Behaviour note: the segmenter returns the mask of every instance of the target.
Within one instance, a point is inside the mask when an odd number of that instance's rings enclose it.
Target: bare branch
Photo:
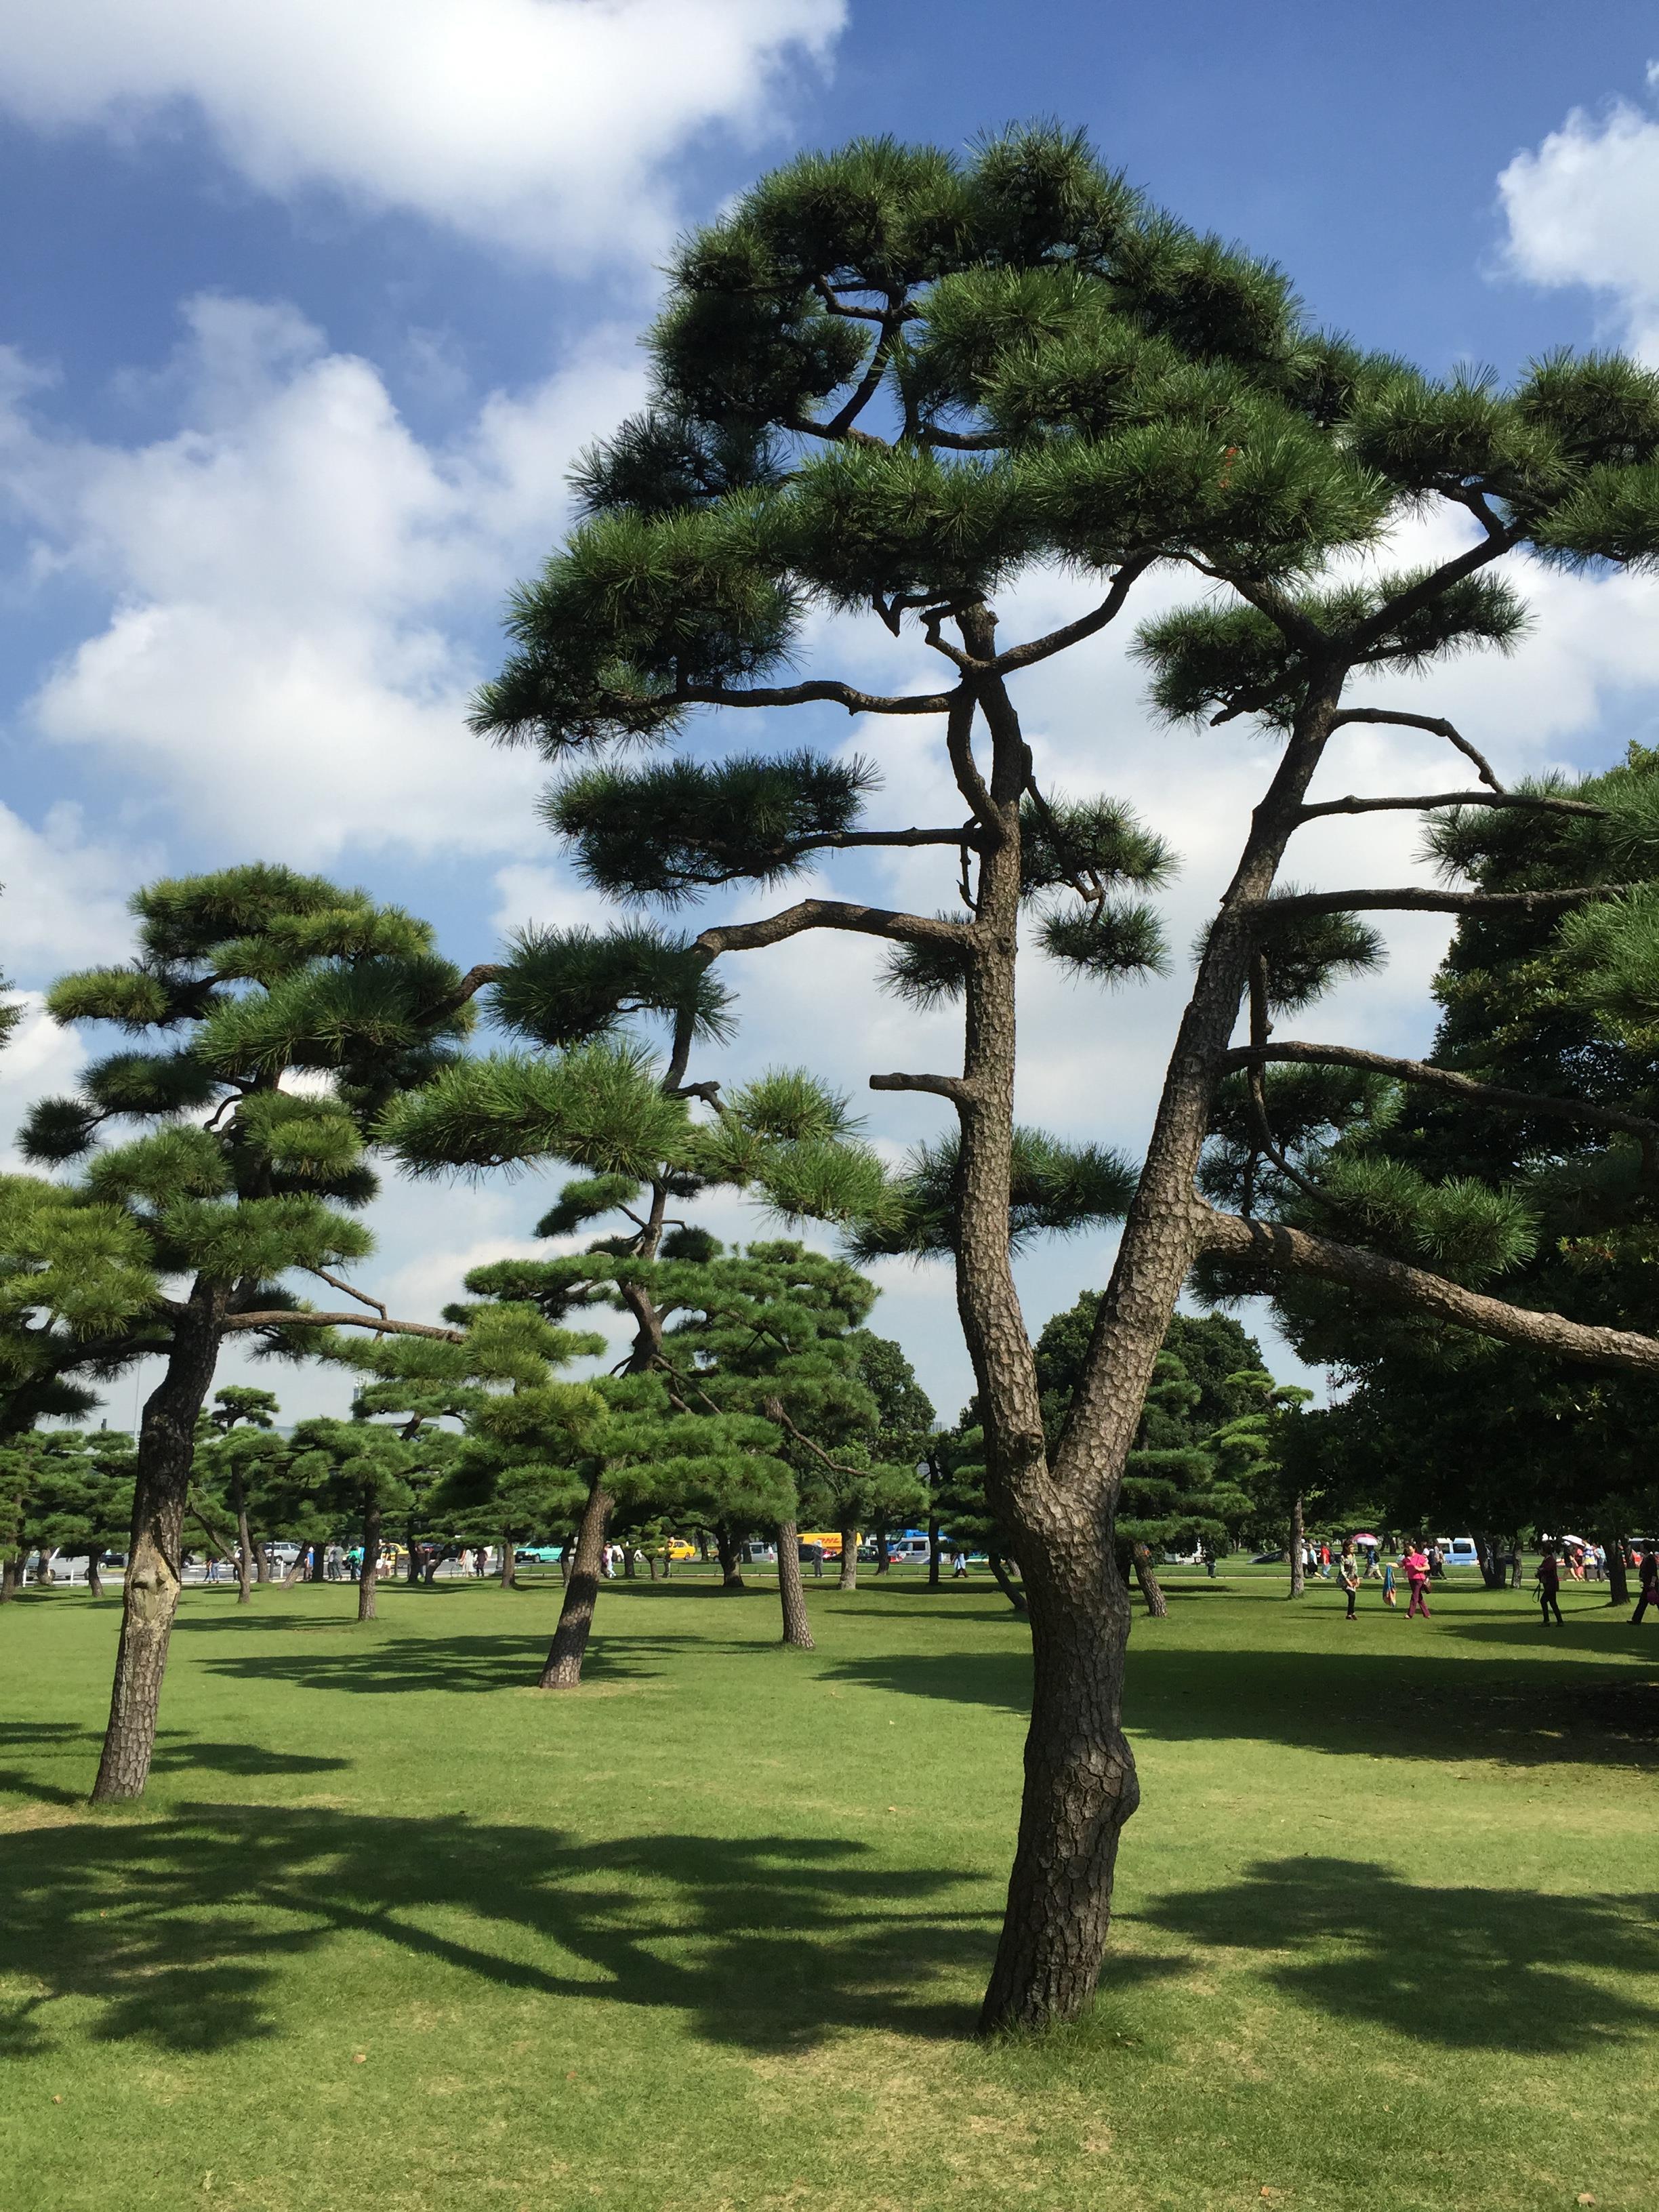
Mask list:
[[[883,450],[890,450],[887,441],[855,428],[836,428],[830,423],[820,422],[805,416],[792,416],[784,420],[781,427],[797,434],[813,437],[833,442],[846,442],[863,445]]]
[[[1511,1305],[1399,1261],[1276,1223],[1255,1221],[1205,1207],[1198,1233],[1201,1249],[1229,1258],[1256,1262],[1340,1284],[1385,1305],[1411,1311],[1504,1342],[1520,1345],[1568,1361],[1659,1376],[1659,1340],[1618,1329],[1576,1322],[1557,1314]]]
[[[1156,556],[1150,554],[1134,557],[1120,568],[1104,599],[1086,615],[1046,635],[996,655],[989,666],[996,674],[1004,675],[1030,666],[1104,629],[1120,612],[1134,582],[1152,566]]]
[[[1505,790],[1483,755],[1446,720],[1382,708],[1348,708],[1339,711],[1331,722],[1332,731],[1346,724],[1389,725],[1417,728],[1443,738],[1473,763],[1484,783],[1495,793],[1503,794]]]
[[[919,434],[918,442],[926,447],[970,452],[1000,451],[1009,443],[1006,438],[998,434],[955,432],[933,425],[924,429]]]
[[[1270,901],[1273,916],[1376,910],[1424,911],[1477,915],[1543,914],[1620,895],[1631,887],[1625,884],[1508,893],[1462,892],[1412,886],[1287,895]],[[1257,910],[1267,911],[1266,902]]]
[[[1381,811],[1423,811],[1463,806],[1528,809],[1541,812],[1604,818],[1607,811],[1588,802],[1493,790],[1393,797],[1360,798],[1351,795],[1337,800],[1305,805],[1299,811],[1298,821],[1302,823],[1321,817],[1359,814]]]
[[[1493,529],[1487,524],[1487,534],[1482,541],[1437,569],[1384,606],[1353,634],[1353,641],[1362,648],[1397,627],[1402,617],[1431,603],[1453,584],[1474,573],[1519,544],[1525,536],[1525,526],[1518,522]]]
[[[1638,1137],[1646,1145],[1659,1139],[1659,1122],[1590,1100],[1535,1093],[1487,1083],[1432,1064],[1389,1056],[1355,1048],[1291,1041],[1273,1043],[1264,1042],[1230,1051],[1221,1063],[1222,1073],[1268,1062],[1346,1066],[1376,1073],[1406,1084],[1443,1092],[1474,1105],[1618,1131]]]
[[[676,696],[686,703],[738,708],[773,708],[823,702],[843,706],[850,714],[870,713],[898,715],[948,714],[956,692],[893,696],[871,694],[835,679],[809,679],[795,685],[735,689],[713,685],[688,687]]]
[[[808,930],[824,928],[876,936],[902,943],[964,944],[972,941],[973,929],[970,924],[839,902],[810,899],[756,922],[719,926],[702,932],[694,941],[696,947],[712,957],[728,951],[763,949]]]
[[[374,1334],[404,1334],[455,1343],[465,1342],[465,1332],[447,1326],[420,1323],[353,1311],[320,1312],[307,1309],[234,1313],[226,1317],[221,1327],[225,1334],[297,1327],[320,1328],[346,1327],[368,1329]]]
[[[940,1096],[959,1104],[969,1102],[975,1094],[974,1087],[963,1078],[934,1074],[893,1073],[886,1074],[872,1074],[868,1079],[869,1089],[883,1091],[919,1091]]]
[[[325,1268],[319,1267],[304,1270],[343,1293],[357,1300],[385,1318],[388,1310],[383,1303],[362,1291]]]

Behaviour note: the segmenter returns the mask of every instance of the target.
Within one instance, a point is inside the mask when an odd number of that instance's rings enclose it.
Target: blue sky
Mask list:
[[[1552,345],[1624,342],[1659,356],[1659,125],[1646,72],[1659,47],[1659,9],[1607,0],[1589,10],[1398,0],[1387,10],[1302,4],[1003,7],[793,0],[356,0],[349,12],[311,0],[14,0],[0,70],[0,184],[14,216],[0,236],[0,958],[23,985],[124,946],[121,900],[143,875],[258,854],[328,869],[431,914],[456,957],[483,957],[507,924],[590,914],[534,825],[534,768],[483,750],[460,725],[467,688],[490,667],[502,592],[556,538],[570,454],[634,402],[656,269],[675,230],[793,149],[876,130],[957,144],[988,125],[1044,113],[1079,124],[1157,200],[1283,263],[1317,318],[1440,370],[1472,359],[1507,372]],[[1539,582],[1536,638],[1507,672],[1460,672],[1444,695],[1513,769],[1596,764],[1654,726],[1659,674],[1650,587]],[[1118,647],[1031,690],[1033,726],[1055,782],[1126,789],[1188,854],[1175,935],[1190,933],[1265,762],[1239,740],[1200,755],[1151,729]],[[1087,1002],[1050,981],[1032,989],[1022,1110],[1068,1133],[1137,1142],[1177,1002],[1169,990]],[[868,966],[811,958],[740,977],[748,1026],[735,1065],[806,1059],[857,1091],[915,1030],[868,990]],[[541,1194],[499,1189],[385,1201],[381,1277],[407,1306],[440,1304],[464,1266],[523,1237]],[[1423,1043],[1436,933],[1407,929],[1381,993],[1330,1002],[1323,1031]],[[949,1412],[967,1386],[946,1284],[895,1273],[882,1312]],[[71,1070],[76,1045],[37,1025],[0,1067],[0,1118]],[[1109,1248],[1095,1242],[1036,1258],[1024,1278],[1033,1322],[1103,1274]],[[872,1105],[872,1133],[897,1147],[933,1126],[915,1099]],[[1406,789],[1420,766],[1411,749],[1378,742],[1352,770]],[[888,777],[896,819],[930,788],[928,762],[900,748]],[[1312,871],[1329,880],[1376,849],[1332,839]],[[881,879],[924,902],[933,896],[914,866]]]

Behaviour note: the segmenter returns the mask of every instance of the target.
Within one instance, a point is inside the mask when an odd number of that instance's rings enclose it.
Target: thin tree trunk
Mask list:
[[[793,1520],[779,1524],[776,1533],[778,1580],[782,1620],[782,1643],[805,1650],[817,1648],[811,1632],[799,1564],[798,1525]]]
[[[251,1582],[253,1571],[253,1549],[246,1499],[245,1486],[240,1475],[232,1474],[232,1494],[236,1520],[237,1539],[236,1563],[239,1589],[239,1605],[251,1604]]]
[[[887,1574],[890,1569],[890,1560],[888,1546],[887,1533],[884,1528],[878,1528],[875,1533],[877,1553],[877,1573],[878,1577]]]
[[[852,1590],[857,1586],[857,1530],[843,1526],[841,1530],[841,1553],[838,1587],[841,1590]]]
[[[930,1589],[939,1589],[941,1578],[942,1540],[939,1521],[936,1516],[930,1516],[927,1523],[929,1548],[927,1584]]]
[[[263,1586],[271,1579],[272,1569],[270,1542],[262,1539],[255,1547],[255,1561],[256,1582]]]
[[[422,1569],[417,1541],[417,1522],[412,1516],[406,1527],[405,1583],[411,1588],[419,1586]]]
[[[1028,1611],[1025,1597],[1009,1576],[1004,1559],[1000,1553],[994,1551],[988,1553],[988,1563],[994,1579],[1014,1610],[1022,1615]]]
[[[1628,1581],[1627,1567],[1622,1540],[1613,1534],[1598,1538],[1606,1556],[1606,1572],[1609,1589],[1608,1603],[1610,1607],[1624,1607],[1632,1603]]]
[[[137,1451],[133,1516],[124,1589],[123,1617],[106,1739],[92,1795],[94,1803],[134,1799],[143,1794],[153,1754],[162,1682],[181,1583],[182,1529],[193,1458],[195,1428],[216,1370],[226,1291],[198,1281],[176,1326],[165,1374],[144,1406]]]
[[[1305,1588],[1305,1526],[1303,1493],[1298,1490],[1292,1498],[1290,1552],[1291,1568],[1289,1595],[1293,1599],[1304,1595]]]
[[[379,1493],[370,1491],[365,1495],[362,1531],[362,1556],[359,1581],[357,1617],[360,1623],[377,1618],[378,1567],[383,1523],[383,1512]]]
[[[42,1544],[37,1548],[35,1576],[37,1586],[51,1586],[56,1579],[52,1563],[53,1553]]]
[[[561,1548],[559,1564],[562,1583],[568,1585],[571,1570],[572,1544],[568,1540]]]
[[[728,1529],[716,1528],[715,1536],[718,1556],[721,1570],[723,1592],[743,1592],[745,1587],[743,1577],[740,1545]]]
[[[1024,1756],[1025,1781],[1018,1838],[1001,1936],[981,2018],[982,2032],[1073,2018],[1095,1991],[1108,1931],[1119,1835],[1139,1801],[1133,1759],[1120,1723],[1121,1683],[1129,1622],[1128,1601],[1109,1539],[1103,1543],[1085,1527],[1074,1530],[1072,1557],[1042,1561],[1025,1579],[1033,1640],[1033,1705]]]
[[[623,1574],[625,1579],[636,1579],[636,1548],[630,1541],[623,1545]]]
[[[1143,1543],[1131,1547],[1134,1573],[1150,1617],[1161,1619],[1168,1617],[1168,1606],[1156,1572],[1149,1547]]]
[[[514,1542],[507,1532],[503,1531],[501,1537],[501,1559],[500,1586],[503,1590],[515,1589],[517,1585],[517,1569]]]
[[[307,1559],[307,1547],[301,1546],[297,1550],[295,1559],[283,1577],[281,1586],[283,1590],[290,1589],[302,1578],[306,1572]]]
[[[658,1578],[657,1572],[657,1558],[655,1553],[647,1547],[645,1553],[649,1579],[653,1584]]]
[[[88,1588],[89,1596],[96,1600],[103,1596],[104,1589],[100,1569],[100,1555],[99,1548],[94,1547],[88,1554]]]
[[[580,1522],[559,1620],[539,1680],[539,1686],[548,1690],[573,1688],[580,1685],[583,1662],[589,1640],[599,1586],[602,1550],[613,1503],[612,1496],[598,1479],[590,1492]]]

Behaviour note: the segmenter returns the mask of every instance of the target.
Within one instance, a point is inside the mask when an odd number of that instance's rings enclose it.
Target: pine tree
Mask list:
[[[99,1565],[103,1552],[124,1540],[131,1519],[134,1457],[131,1440],[120,1432],[66,1430],[33,1431],[0,1443],[0,1600],[9,1600],[22,1584],[27,1557],[33,1549],[39,1556],[38,1583],[51,1581],[50,1557],[56,1552],[88,1556],[89,1593],[102,1595]]]
[[[142,1042],[112,1052],[85,1070],[77,1095],[37,1104],[23,1130],[24,1150],[38,1162],[85,1162],[74,1197],[118,1227],[133,1268],[186,1282],[180,1297],[153,1293],[131,1317],[130,1352],[159,1350],[165,1372],[144,1407],[111,1718],[94,1796],[100,1802],[140,1795],[147,1776],[181,1569],[181,1543],[198,1421],[226,1339],[240,1334],[293,1353],[319,1330],[345,1327],[420,1332],[425,1325],[396,1321],[334,1271],[367,1254],[371,1239],[354,1215],[376,1188],[367,1148],[375,1121],[402,1089],[432,1079],[471,1021],[459,974],[434,955],[427,926],[355,892],[278,867],[252,866],[151,885],[133,899],[139,945],[131,964],[67,975],[48,994],[48,1010],[59,1023],[106,1021]],[[360,1302],[354,1310],[304,1309],[284,1279],[306,1274]],[[101,1141],[124,1121],[149,1126],[125,1142]],[[323,1079],[301,1090],[284,1085],[290,1075]]]
[[[894,1234],[936,1235],[941,1182],[996,1510],[1015,1533],[1038,1660],[1019,1840],[985,2027],[1072,2016],[1097,1985],[1119,1835],[1139,1791],[1119,1713],[1128,1611],[1110,1519],[1176,1294],[1200,1254],[1320,1276],[1570,1358],[1659,1369],[1659,1343],[1506,1305],[1438,1268],[1264,1214],[1247,1182],[1232,1212],[1194,1188],[1219,1082],[1242,1063],[1259,1160],[1271,1166],[1280,1139],[1264,1099],[1269,1018],[1378,957],[1366,912],[1495,912],[1487,892],[1415,888],[1303,893],[1278,882],[1287,845],[1304,821],[1401,800],[1308,801],[1311,778],[1345,726],[1382,720],[1470,745],[1416,704],[1348,704],[1347,687],[1516,638],[1525,614],[1493,565],[1528,548],[1558,562],[1645,562],[1659,552],[1659,378],[1619,359],[1552,357],[1507,390],[1462,375],[1443,384],[1310,329],[1279,273],[1151,210],[1076,137],[1050,127],[991,139],[967,160],[879,140],[803,158],[759,184],[681,249],[652,343],[655,402],[578,471],[586,517],[512,606],[513,654],[477,708],[485,736],[535,744],[564,772],[548,811],[589,882],[623,898],[675,903],[727,883],[779,884],[823,854],[890,846],[939,849],[967,904],[927,915],[813,895],[677,945],[702,966],[823,928],[884,939],[902,995],[964,1005],[962,1071],[877,1074],[874,1085],[945,1100],[958,1129],[872,1209]],[[1106,797],[1063,802],[1038,787],[1013,696],[1022,672],[1107,630],[1150,572],[1176,563],[1203,580],[1208,596],[1139,631],[1157,706],[1173,720],[1251,717],[1283,745],[1202,951],[1142,1166],[1048,1155],[1052,1226],[1124,1210],[1124,1233],[1079,1389],[1051,1455],[1008,1258],[1014,1183],[1015,975],[1023,912],[1040,949],[1076,974],[1109,984],[1162,958],[1156,918],[1140,896],[1168,872],[1169,853]],[[670,737],[699,709],[823,706],[938,727],[943,822],[866,829],[872,763],[775,752],[623,766],[596,757],[606,746]],[[861,612],[938,658],[939,688],[885,693],[794,668],[809,609]],[[995,601],[1033,563],[1096,579],[1093,607],[1052,632],[1003,643]],[[1425,506],[1452,517],[1464,541],[1446,561],[1411,569],[1333,568]],[[1501,792],[1477,755],[1483,787],[1407,802],[1559,812],[1553,796]],[[1560,913],[1598,901],[1641,868],[1632,848],[1607,877],[1545,893]],[[1250,1036],[1235,1063],[1230,1040],[1246,999]]]

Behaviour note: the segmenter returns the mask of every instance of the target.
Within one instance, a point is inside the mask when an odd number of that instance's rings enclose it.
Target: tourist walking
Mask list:
[[[1346,1598],[1346,1620],[1357,1620],[1357,1598],[1359,1583],[1359,1572],[1357,1558],[1351,1547],[1344,1548],[1340,1565],[1340,1581]]]
[[[1552,1615],[1558,1625],[1565,1625],[1559,1601],[1559,1565],[1553,1547],[1546,1547],[1536,1572],[1539,1601],[1543,1625],[1548,1626]]]
[[[1430,1560],[1414,1540],[1399,1563],[1409,1587],[1408,1617],[1420,1613],[1425,1619],[1431,1613],[1426,1597],[1430,1572]]]
[[[1650,1605],[1659,1607],[1659,1549],[1650,1541],[1644,1550],[1638,1571],[1638,1598],[1632,1618],[1632,1622],[1638,1625]]]

